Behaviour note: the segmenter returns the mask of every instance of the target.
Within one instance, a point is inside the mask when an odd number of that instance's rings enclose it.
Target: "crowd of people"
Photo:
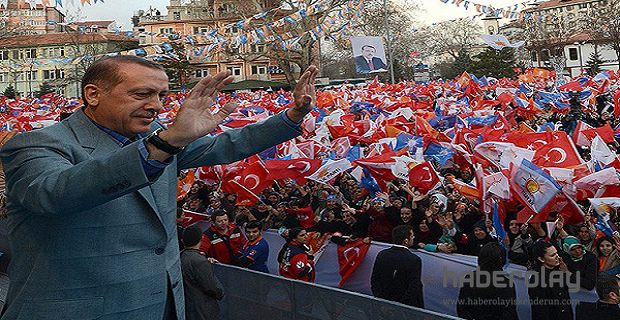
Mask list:
[[[456,79],[419,84],[405,81],[384,85],[375,80],[363,85],[344,85],[314,93],[313,85],[303,97],[296,91],[216,94],[221,87],[206,83],[211,112],[223,117],[199,133],[219,133],[218,139],[234,145],[243,129],[270,117],[270,129],[301,136],[248,157],[273,143],[245,142],[257,136],[244,134],[244,144],[235,145],[246,159],[241,160],[219,144],[218,159],[185,159],[193,164],[206,163],[210,165],[182,171],[177,190],[177,220],[186,305],[195,314],[217,314],[215,301],[222,298],[223,290],[206,262],[236,265],[262,272],[276,272],[267,268],[269,245],[261,233],[268,229],[278,230],[286,242],[277,255],[280,276],[311,282],[315,281],[315,256],[328,240],[342,246],[357,240],[393,243],[393,247],[378,255],[371,281],[373,295],[423,308],[420,259],[408,249],[478,256],[479,272],[500,272],[506,263],[522,265],[542,275],[558,271],[567,275],[562,282],[539,283],[529,288],[533,319],[573,318],[568,287],[575,282],[584,290],[598,290],[599,304],[578,306],[576,314],[615,313],[620,294],[616,277],[620,274],[619,157],[620,92],[617,73],[606,71],[594,76],[583,75],[558,86],[554,73],[535,68],[514,79],[482,79],[466,73]],[[458,315],[474,319],[516,317],[514,289],[483,288],[474,281],[462,287]],[[27,131],[68,110],[66,100],[60,108],[52,105],[59,98],[49,97],[35,104],[19,99],[6,102],[8,117],[2,117],[4,125]],[[158,98],[164,100],[158,122],[180,128],[177,116],[188,102],[197,104],[192,94],[167,94],[162,85]],[[173,154],[187,155],[189,151],[158,141],[157,134],[148,136],[147,150],[161,157],[158,165],[167,166]],[[141,163],[149,183],[156,183],[159,168],[143,158]],[[490,299],[499,295],[504,302],[487,313],[483,302],[472,298]],[[104,194],[118,194],[128,182],[120,179],[104,190]],[[149,131],[144,124],[127,134],[134,135]],[[315,69],[304,72],[305,82],[317,75]],[[11,163],[11,173],[20,173],[18,163]],[[95,90],[88,103],[99,103]],[[175,294],[168,291],[165,310]],[[132,198],[125,199],[133,205],[144,207]],[[179,159],[179,169],[191,168]],[[348,164],[335,170],[333,164],[342,162]],[[8,152],[4,159],[20,160]],[[190,115],[181,120],[193,125]],[[519,180],[527,166],[528,177]],[[169,244],[156,255],[170,251]],[[203,295],[211,302],[198,303]],[[223,73],[219,82],[230,81]],[[152,113],[139,116],[153,120]],[[230,104],[241,105],[235,111]]]
[[[203,243],[208,243],[218,229],[221,237],[230,237],[220,245],[224,254],[206,254],[222,261],[264,271],[264,259],[253,261],[243,249],[247,242],[238,240],[244,225],[278,230],[287,242],[278,255],[279,274],[288,278],[309,281],[314,279],[313,256],[327,240],[342,245],[357,239],[394,243],[394,252],[378,256],[372,276],[372,291],[376,296],[420,307],[424,306],[419,273],[421,269],[415,257],[399,256],[398,246],[433,252],[479,256],[479,271],[498,272],[508,263],[525,266],[530,270],[547,274],[559,271],[568,274],[563,284],[550,283],[534,285],[529,290],[533,319],[573,318],[573,309],[566,304],[570,302],[569,285],[577,283],[582,290],[597,290],[601,300],[598,307],[581,303],[576,313],[579,319],[581,310],[588,309],[590,314],[615,315],[618,295],[617,277],[620,273],[620,235],[618,231],[617,203],[608,203],[603,215],[588,201],[588,197],[618,197],[618,183],[598,184],[595,192],[587,197],[574,197],[573,207],[549,205],[550,209],[540,215],[523,215],[525,205],[512,198],[500,200],[500,221],[487,209],[486,197],[469,194],[463,184],[480,189],[475,166],[445,165],[431,161],[442,181],[430,191],[415,185],[415,178],[386,180],[383,188],[375,188],[349,170],[324,183],[311,180],[301,184],[295,179],[278,179],[262,190],[251,205],[241,205],[237,193],[222,187],[222,181],[197,178],[179,205],[179,221],[181,225],[193,220],[184,216],[183,212],[194,212],[226,220],[227,226],[218,227],[217,219],[203,237]],[[557,111],[558,104],[542,103],[542,110],[520,113],[514,101],[503,107],[496,91],[486,90],[479,93],[484,99],[497,103],[489,109],[515,113],[514,123],[506,122],[511,127],[501,133],[511,133],[526,128],[529,133],[564,132],[574,140],[581,127],[595,128],[617,128],[620,120],[611,116],[614,110],[613,90],[604,94],[583,96],[583,92],[567,91],[561,99],[567,104],[561,113]],[[458,315],[470,319],[516,318],[515,288],[486,290],[472,286],[462,287],[458,308]],[[606,164],[598,163],[590,144],[575,147],[576,155],[594,166],[586,175],[608,168],[615,170],[611,180],[616,182],[619,165],[616,151],[619,145],[617,132],[612,132],[613,140],[604,142],[615,158]],[[503,303],[492,308],[473,298],[494,299],[499,294]],[[351,108],[357,122],[376,115],[367,109],[361,115]],[[352,95],[364,91],[381,92],[371,85],[350,90]],[[315,159],[324,159],[323,164],[331,157],[330,150],[315,153]],[[442,96],[433,96],[431,107],[436,109],[446,95],[447,89]],[[237,255],[246,262],[230,262],[229,254]],[[500,168],[484,168],[484,174],[501,171]],[[478,143],[494,140],[480,134]],[[266,244],[253,252],[269,252]],[[335,130],[330,129],[331,138],[338,139]],[[384,275],[395,274],[397,270],[403,273],[400,277]],[[579,179],[576,175],[564,187]],[[368,150],[369,144],[358,142]],[[415,127],[410,133],[420,133]]]

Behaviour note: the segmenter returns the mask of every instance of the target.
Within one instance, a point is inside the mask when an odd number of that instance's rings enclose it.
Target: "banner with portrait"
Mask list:
[[[364,74],[383,72],[387,72],[388,68],[386,56],[386,52],[384,48],[382,37],[362,36],[364,37],[351,37],[350,39],[357,73]]]

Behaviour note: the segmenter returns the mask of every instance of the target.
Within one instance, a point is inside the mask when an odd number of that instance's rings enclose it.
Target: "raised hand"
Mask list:
[[[316,96],[315,81],[319,71],[317,67],[311,64],[303,73],[297,83],[293,92],[294,106],[287,111],[287,114],[292,121],[301,122],[305,116],[307,114],[312,110],[316,102]]]
[[[215,98],[219,91],[234,80],[229,70],[222,71],[213,76],[210,75],[200,80],[192,90],[190,94],[183,104],[178,113],[174,124],[170,126],[168,130],[162,132],[161,137],[171,145],[180,147],[188,144],[197,139],[210,133],[231,113],[236,109],[238,105],[234,103],[229,103],[225,105],[216,113],[211,113],[210,108],[215,104]]]

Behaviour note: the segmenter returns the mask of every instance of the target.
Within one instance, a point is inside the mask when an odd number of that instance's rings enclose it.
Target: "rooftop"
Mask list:
[[[55,33],[53,34],[40,34],[20,36],[0,38],[0,48],[14,48],[40,46],[65,44],[77,42],[83,43],[120,42],[134,42],[138,43],[139,39],[127,37],[121,34],[117,35],[112,33],[89,33],[85,34],[75,33]]]
[[[567,6],[579,4],[595,2],[599,2],[601,0],[550,0],[552,1],[543,2],[533,9],[535,11],[554,8]]]

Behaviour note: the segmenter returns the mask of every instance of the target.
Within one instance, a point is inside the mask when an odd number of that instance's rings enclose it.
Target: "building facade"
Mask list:
[[[67,23],[64,14],[54,7],[48,7],[38,4],[33,8],[23,1],[9,0],[6,8],[0,6],[0,23],[5,28],[0,30],[0,94],[9,86],[13,87],[21,97],[34,95],[44,86],[57,92],[69,96],[79,96],[81,76],[89,64],[89,60],[79,59],[83,62],[73,63],[77,58],[121,51],[138,47],[138,40],[116,33],[116,25],[114,21],[88,21]]]
[[[13,86],[20,96],[29,96],[39,91],[44,84],[55,91],[65,95],[75,97],[80,95],[80,83],[81,77],[87,65],[80,63],[73,63],[78,57],[91,56],[130,49],[137,47],[138,42],[136,39],[110,33],[91,33],[65,32],[0,38],[0,94],[9,86]]]
[[[618,70],[618,57],[615,51],[607,46],[608,41],[595,33],[588,31],[593,28],[592,23],[592,18],[597,12],[609,4],[608,0],[553,0],[537,3],[525,11],[531,17],[520,21],[515,21],[501,27],[502,32],[510,38],[518,40],[527,40],[526,48],[529,52],[528,66],[552,68],[556,65],[563,64],[565,74],[573,77],[589,71],[588,62],[596,51],[603,62],[599,67],[604,70]]]
[[[15,0],[9,0],[6,8],[0,6],[0,31],[0,36],[15,35],[41,34],[63,32],[64,28],[65,17],[63,13],[58,10],[54,7],[46,7],[41,4],[37,4],[35,9],[31,9],[29,4]]]
[[[241,29],[230,25],[244,18],[242,13],[255,14],[259,12],[246,11],[250,2],[225,0],[196,0],[188,1],[171,0],[167,10],[167,15],[162,15],[160,11],[153,9],[136,13],[133,19],[134,23],[134,31],[139,34],[140,44],[144,45],[159,44],[170,41],[166,36],[171,34],[190,35],[206,33],[214,29],[223,30],[227,36],[238,36]],[[245,44],[226,50],[209,50],[210,43],[196,43],[192,45],[186,45],[188,59],[193,70],[190,82],[194,82],[209,74],[214,74],[223,70],[230,70],[235,78],[235,82],[246,80],[285,81],[287,77],[278,66],[278,61],[268,55],[269,48],[263,44]],[[279,2],[271,0],[260,1],[263,8],[275,8]],[[298,67],[294,72],[299,73]],[[245,5],[244,9],[239,7]]]

